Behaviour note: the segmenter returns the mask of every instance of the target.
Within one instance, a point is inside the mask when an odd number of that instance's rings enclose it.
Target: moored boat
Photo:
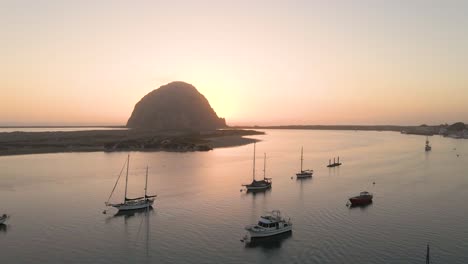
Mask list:
[[[258,223],[254,225],[247,226],[244,228],[248,231],[248,235],[251,239],[256,238],[268,237],[292,231],[292,223],[288,217],[287,221],[281,214],[280,210],[275,210],[265,216],[261,216]]]
[[[146,171],[145,190],[144,196],[135,198],[128,198],[127,195],[129,164],[129,155],[126,164],[127,169],[126,174],[124,201],[121,203],[109,203],[110,198],[111,198],[117,184],[120,178],[120,174],[108,200],[105,204],[106,206],[110,206],[115,208],[121,211],[136,210],[146,208],[148,208],[152,206],[157,195],[147,195],[148,168],[147,166]]]
[[[340,163],[340,159],[339,156],[336,162],[334,157],[333,162],[334,163],[331,163],[331,159],[329,160],[329,164],[326,166],[330,168],[331,167],[336,167],[342,165],[342,163]]]
[[[428,137],[426,137],[425,151],[430,151],[432,148],[429,142]]]
[[[297,178],[307,178],[312,177],[313,173],[313,170],[307,169],[308,170],[303,170],[303,148],[301,148],[301,163],[300,172],[296,173]]]
[[[366,191],[362,191],[358,196],[356,196],[349,198],[349,202],[350,201],[352,206],[365,205],[372,203],[373,196],[374,195]]]
[[[271,188],[272,183],[271,178],[266,178],[266,154],[264,154],[264,175],[263,179],[259,181],[255,180],[255,142],[254,144],[254,148],[253,167],[253,179],[252,183],[248,184],[243,184],[242,186],[246,187],[247,191],[259,191],[266,190],[270,188]]]

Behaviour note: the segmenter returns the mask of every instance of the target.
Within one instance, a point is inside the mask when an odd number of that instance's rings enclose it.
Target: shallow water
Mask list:
[[[468,141],[435,136],[430,138],[433,148],[429,153],[424,152],[424,137],[388,132],[323,131],[300,130],[266,130],[268,134],[254,137],[263,140],[257,144],[257,176],[261,178],[263,166],[263,152],[267,153],[267,176],[274,178],[271,191],[254,194],[240,192],[241,184],[252,180],[252,145],[195,153],[131,152],[129,184],[129,196],[140,196],[143,191],[145,166],[150,167],[148,192],[158,194],[154,210],[125,216],[114,216],[113,208],[103,215],[104,206],[128,153],[75,153],[28,155],[0,157],[0,213],[6,212],[11,215],[7,226],[0,228],[0,249],[1,263],[425,263],[426,243],[431,245],[431,260],[435,263],[468,263],[468,218],[466,202],[468,198]],[[265,212],[278,208],[294,222],[293,233],[248,246],[239,241],[245,235],[244,226],[257,222],[258,217]],[[347,198],[367,189],[374,194],[374,204],[364,208],[346,208]],[[316,170],[313,179],[303,180],[290,179],[300,167],[300,146],[304,146],[304,167]],[[339,156],[343,163],[341,167],[329,169],[325,167],[330,157]],[[122,201],[124,186],[120,183],[111,201]]]

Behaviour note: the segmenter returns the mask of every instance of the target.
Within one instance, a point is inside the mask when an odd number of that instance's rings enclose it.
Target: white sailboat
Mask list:
[[[147,195],[148,168],[146,168],[145,192],[143,197],[132,198],[128,198],[127,195],[129,164],[129,154],[126,164],[126,176],[125,189],[124,200],[122,203],[114,204],[109,202],[110,199],[120,178],[120,174],[108,200],[105,204],[107,206],[111,206],[118,209],[120,211],[136,210],[139,209],[148,208],[152,206],[157,195]]]
[[[253,180],[251,184],[247,184],[241,185],[246,187],[248,191],[256,191],[265,190],[271,188],[272,182],[271,183],[271,178],[266,178],[266,154],[264,154],[264,175],[263,180],[259,181],[255,180],[255,144],[254,142],[254,147],[253,166]]]
[[[312,177],[313,171],[313,170],[306,169],[308,170],[303,170],[303,147],[301,147],[301,165],[300,172],[296,173],[297,178],[305,178]]]

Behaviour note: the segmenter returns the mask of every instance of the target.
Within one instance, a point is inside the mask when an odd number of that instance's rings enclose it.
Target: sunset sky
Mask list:
[[[220,117],[225,117],[229,125],[326,124],[437,124],[468,120],[468,1],[311,1],[219,1],[115,1],[0,1],[0,125],[124,125],[138,100],[153,89],[172,81],[183,81],[193,84],[206,97]]]

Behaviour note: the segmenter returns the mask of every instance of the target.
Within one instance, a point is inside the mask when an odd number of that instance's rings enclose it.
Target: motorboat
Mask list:
[[[260,217],[259,222],[254,225],[247,226],[244,228],[248,231],[248,235],[251,239],[256,238],[268,237],[292,231],[292,223],[289,218],[287,219],[284,218],[279,210],[273,210],[272,212],[266,215]]]
[[[358,196],[356,196],[349,198],[349,202],[350,201],[352,206],[366,205],[372,203],[373,196],[374,195],[366,191],[362,191]]]
[[[313,173],[313,170],[307,169],[308,170],[303,170],[303,148],[301,148],[301,163],[300,172],[296,173],[296,176],[298,179],[303,178],[307,178],[312,177]]]

